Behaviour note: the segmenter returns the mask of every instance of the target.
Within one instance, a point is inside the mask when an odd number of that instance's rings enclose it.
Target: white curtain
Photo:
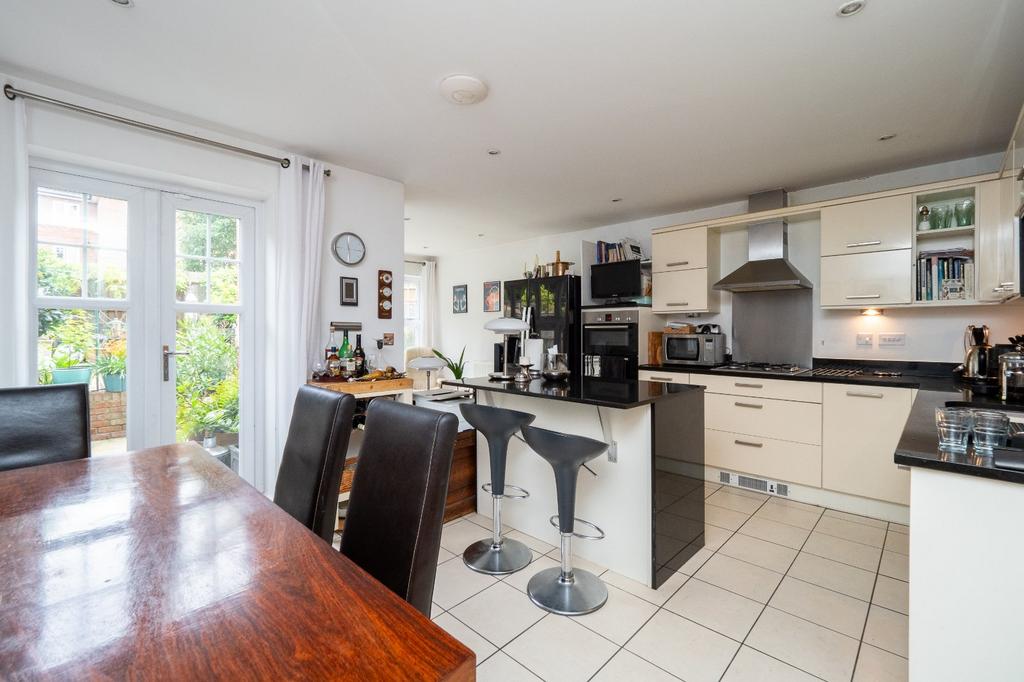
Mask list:
[[[313,361],[320,356],[320,278],[323,243],[325,206],[324,164],[292,155],[290,167],[280,169],[274,269],[275,303],[272,319],[268,321],[268,331],[273,335],[270,354],[275,367],[276,382],[270,388],[273,402],[274,437],[268,440],[267,446],[273,450],[267,458],[270,469],[265,477],[268,487],[273,485],[287,433],[296,392],[306,381]]]
[[[423,339],[423,345],[432,349],[437,347],[438,340],[437,335],[439,327],[436,261],[427,260],[421,271]]]
[[[0,205],[4,213],[0,220],[0,239],[10,246],[0,259],[0,286],[7,292],[0,302],[0,316],[8,326],[0,342],[0,386],[22,386],[36,383],[31,350],[34,327],[30,319],[30,297],[28,263],[32,260],[29,256],[30,233],[29,216],[29,175],[26,108],[24,98],[16,98],[0,119],[4,121],[4,141],[0,143],[0,157],[5,157],[5,167],[0,170],[0,178],[9,178],[0,189]]]

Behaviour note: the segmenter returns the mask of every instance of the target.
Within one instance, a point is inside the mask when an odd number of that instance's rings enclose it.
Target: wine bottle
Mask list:
[[[355,377],[361,377],[366,373],[365,366],[365,352],[361,344],[361,334],[356,334],[356,345],[353,353],[353,357],[355,361]]]

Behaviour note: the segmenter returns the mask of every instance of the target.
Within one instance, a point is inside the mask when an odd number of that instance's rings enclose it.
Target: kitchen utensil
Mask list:
[[[568,357],[566,353],[548,353],[545,358],[545,365],[541,375],[548,381],[565,381],[570,375],[570,371],[568,365]]]
[[[978,326],[968,325],[965,330],[964,341],[965,356],[963,366],[963,378],[968,379],[988,379],[991,370],[990,365],[990,358],[992,347],[989,343],[989,328],[985,325]]]
[[[560,255],[560,251],[556,250],[555,260],[551,263],[548,264],[549,271],[547,276],[561,276],[569,274],[569,269],[574,263],[572,262],[562,261]]]
[[[527,356],[521,356],[518,364],[519,369],[514,378],[515,384],[522,386],[527,385],[532,381],[532,377],[530,373],[530,369],[533,364]]]
[[[1024,400],[1024,352],[1003,353],[999,358],[999,375],[1000,397],[1004,401],[1012,399],[1019,400]]]
[[[947,408],[936,408],[936,422],[939,438],[939,450],[962,452],[966,450],[968,441],[970,435],[973,415],[971,410],[962,408]]]
[[[972,430],[974,441],[974,449],[977,454],[986,455],[991,455],[993,448],[1005,445],[1009,435],[1009,418],[1004,413],[993,411],[975,410],[972,419]]]

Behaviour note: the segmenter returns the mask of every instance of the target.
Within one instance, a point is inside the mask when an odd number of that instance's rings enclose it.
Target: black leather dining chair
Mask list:
[[[333,536],[336,523],[340,483],[352,427],[355,399],[352,395],[310,386],[301,386],[296,397],[274,493],[274,502],[290,515],[329,543],[333,543]]]
[[[90,457],[89,394],[87,383],[0,389],[0,471]]]
[[[341,552],[429,618],[450,471],[458,423],[455,415],[385,400],[374,400],[368,408],[364,439],[357,461],[341,543]]]

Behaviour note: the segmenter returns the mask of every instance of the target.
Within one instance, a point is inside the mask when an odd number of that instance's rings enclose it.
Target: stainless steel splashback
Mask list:
[[[738,362],[757,362],[790,363],[807,367],[811,366],[813,353],[812,320],[813,312],[812,291],[808,289],[753,292],[732,295],[732,348],[734,360]]]

